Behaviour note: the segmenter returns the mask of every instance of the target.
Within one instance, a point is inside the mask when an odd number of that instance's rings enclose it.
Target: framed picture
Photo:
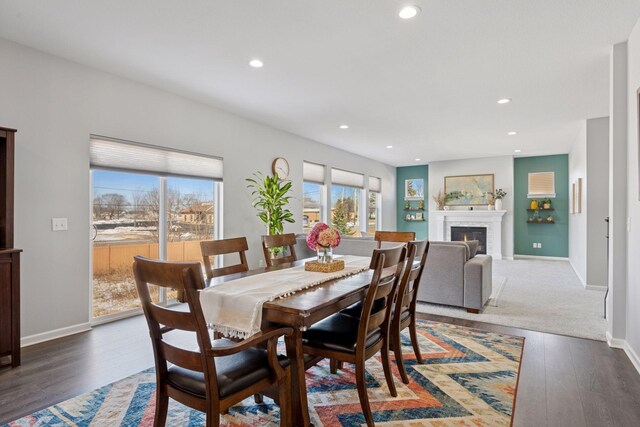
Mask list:
[[[578,178],[572,185],[572,190],[571,213],[575,214],[582,213],[582,178]]]
[[[490,193],[494,192],[494,174],[482,174],[478,175],[450,176],[444,178],[445,196],[445,204],[451,206],[470,206],[489,205]]]
[[[424,200],[424,179],[405,179],[405,195],[404,200]]]

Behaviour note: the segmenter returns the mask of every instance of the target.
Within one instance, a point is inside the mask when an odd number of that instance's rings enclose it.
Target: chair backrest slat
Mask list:
[[[182,348],[176,347],[164,341],[160,342],[160,349],[163,359],[173,364],[192,371],[203,372],[204,368],[202,364],[201,355],[199,352],[190,351]]]
[[[262,244],[264,257],[266,266],[269,267],[280,265],[293,262],[297,260],[296,252],[295,250],[296,238],[294,233],[287,233],[289,234],[273,235],[262,235]],[[289,249],[289,255],[284,256],[277,258],[272,258],[270,248],[284,247]]]
[[[187,312],[181,312],[153,304],[148,307],[149,311],[153,318],[158,324],[166,326],[170,328],[179,329],[181,330],[195,332],[197,327],[191,314]]]
[[[407,243],[415,239],[415,232],[408,232],[386,231],[376,231],[374,235],[374,239],[377,243],[377,248],[381,248],[382,242],[403,243]]]
[[[203,260],[208,280],[209,279],[226,275],[248,271],[248,264],[246,256],[246,251],[248,251],[248,244],[245,237],[234,238],[208,241],[201,241],[200,243]],[[211,261],[211,256],[218,256],[237,252],[240,258],[240,263],[235,265],[218,268],[213,268]]]

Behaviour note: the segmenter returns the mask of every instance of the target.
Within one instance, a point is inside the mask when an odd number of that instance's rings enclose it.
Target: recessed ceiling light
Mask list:
[[[421,161],[421,159],[419,158],[415,158],[415,161]]]
[[[341,129],[347,129],[350,127],[347,125],[343,125],[345,124],[341,125],[338,127]]]
[[[263,63],[261,60],[257,59],[254,59],[249,62],[249,64],[250,66],[256,68],[262,68],[264,64]]]
[[[514,153],[521,153],[522,150],[518,149],[514,150]]]
[[[497,101],[498,104],[506,104],[510,102],[511,102],[511,98],[502,98]]]
[[[515,131],[512,131],[508,132],[509,137],[510,136],[513,136],[517,134],[517,132]]]
[[[398,15],[403,19],[409,19],[413,18],[419,14],[421,10],[418,6],[413,5],[409,5],[404,7],[399,11]]]
[[[393,146],[391,145],[387,145],[386,148],[389,149],[393,148]]]

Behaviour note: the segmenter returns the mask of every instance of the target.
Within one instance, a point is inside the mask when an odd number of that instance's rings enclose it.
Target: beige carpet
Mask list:
[[[494,288],[491,299],[481,314],[468,314],[464,309],[432,304],[419,303],[417,310],[424,313],[448,316],[538,331],[605,341],[606,321],[603,317],[603,305],[604,291],[585,290],[569,263],[564,261],[523,260],[501,261],[494,261],[493,269],[494,279]],[[501,292],[497,289],[500,283],[505,283]]]

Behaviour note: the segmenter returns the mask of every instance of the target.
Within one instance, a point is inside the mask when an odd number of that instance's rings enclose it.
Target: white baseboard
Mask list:
[[[41,333],[28,336],[21,338],[21,347],[25,347],[51,340],[91,330],[91,326],[88,322],[58,329]]]
[[[640,358],[633,348],[629,345],[627,341],[625,340],[613,338],[607,330],[606,335],[607,342],[610,347],[624,350],[626,355],[630,360],[638,372],[640,374]]]
[[[577,276],[582,285],[585,289],[588,289],[588,286],[586,282],[579,272],[578,270],[570,259],[569,258],[569,263]]]
[[[587,285],[586,284],[585,289],[589,290],[606,291],[607,287],[608,286],[591,285]]]
[[[515,258],[513,257],[509,257],[503,256],[502,259],[505,260],[512,260]]]
[[[557,261],[569,261],[569,258],[565,257],[540,256],[532,255],[520,255],[516,254],[515,256],[514,254],[514,259],[531,259],[538,260]]]
[[[630,345],[625,340],[625,345],[624,350],[627,355],[638,372],[640,373],[640,359],[638,355]]]

